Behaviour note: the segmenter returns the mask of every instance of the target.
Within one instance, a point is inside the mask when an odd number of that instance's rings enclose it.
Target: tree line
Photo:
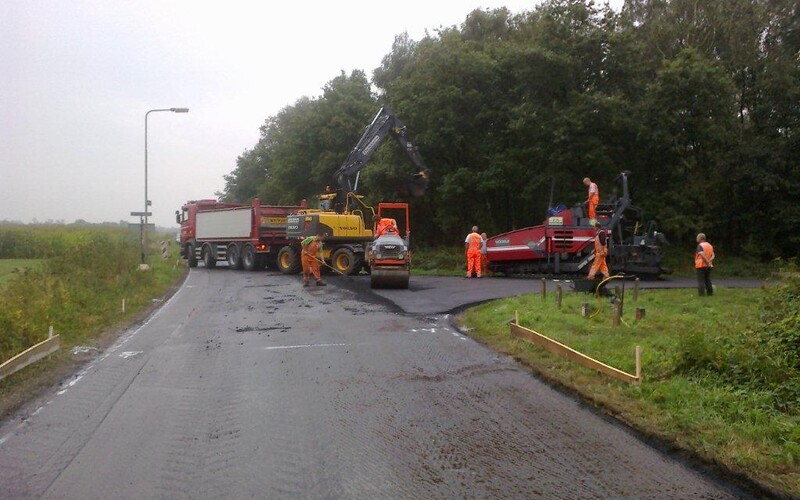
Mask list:
[[[392,48],[369,78],[364,71],[343,72],[325,84],[319,98],[304,97],[265,120],[258,142],[239,156],[234,170],[225,177],[224,200],[245,202],[256,196],[271,204],[294,204],[321,192],[382,104],[392,107],[403,121],[433,174],[427,195],[410,200],[417,241],[435,244],[459,242],[474,223],[490,235],[541,223],[551,202],[570,205],[585,199],[584,176],[599,182],[602,197],[611,193],[618,173],[629,170],[632,200],[657,221],[672,243],[691,245],[698,231],[726,250],[766,258],[795,256],[800,238],[800,6],[794,0],[626,0],[621,13],[589,0],[549,0],[532,10],[516,13],[503,9],[472,11],[460,26],[441,29],[415,42],[406,34],[397,35]],[[412,173],[412,165],[391,139],[378,150],[362,173],[358,190],[371,202],[404,199],[401,180]]]

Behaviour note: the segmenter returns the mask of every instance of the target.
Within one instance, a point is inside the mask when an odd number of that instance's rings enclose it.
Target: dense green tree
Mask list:
[[[245,201],[256,194],[271,203],[293,203],[312,196],[332,181],[332,176],[381,104],[395,109],[432,172],[429,194],[412,201],[416,239],[436,243],[459,241],[472,223],[493,234],[541,222],[550,203],[573,204],[584,197],[581,179],[587,175],[598,181],[607,196],[619,171],[630,170],[633,200],[661,222],[671,241],[692,246],[694,234],[702,230],[727,251],[746,251],[765,257],[795,255],[800,238],[800,143],[800,8],[794,0],[627,0],[620,14],[592,0],[549,0],[530,11],[513,14],[506,9],[472,11],[460,26],[441,30],[416,41],[401,33],[369,82],[363,72],[339,75],[326,85],[320,98],[303,98],[265,121],[258,144],[238,157],[235,170],[226,177],[225,197]],[[401,181],[412,169],[400,148],[387,140],[361,174],[359,189],[370,203],[407,198]]]

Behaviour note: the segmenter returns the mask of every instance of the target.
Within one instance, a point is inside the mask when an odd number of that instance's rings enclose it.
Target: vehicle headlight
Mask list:
[[[404,259],[405,255],[405,253],[403,252],[399,252],[398,257],[398,259]]]
[[[383,258],[380,252],[376,252],[374,253],[373,254],[374,258],[379,259]]]

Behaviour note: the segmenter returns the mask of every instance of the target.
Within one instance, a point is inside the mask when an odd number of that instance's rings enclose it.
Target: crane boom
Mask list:
[[[391,135],[406,153],[417,168],[414,183],[417,188],[412,194],[419,196],[427,188],[428,169],[409,136],[404,123],[387,107],[382,107],[366,129],[341,166],[334,175],[339,190],[348,193],[357,191],[358,175],[379,146],[387,136]]]

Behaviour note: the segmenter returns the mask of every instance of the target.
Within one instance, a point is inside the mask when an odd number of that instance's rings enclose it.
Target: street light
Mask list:
[[[174,108],[156,109],[152,109],[146,112],[145,117],[145,152],[144,175],[144,210],[143,214],[144,218],[144,222],[142,226],[141,245],[141,263],[145,264],[146,231],[148,220],[148,208],[150,204],[148,197],[148,172],[147,131],[147,119],[149,114],[153,112],[165,112],[167,111],[175,113],[188,113],[189,109],[184,107],[178,108],[172,107]]]

